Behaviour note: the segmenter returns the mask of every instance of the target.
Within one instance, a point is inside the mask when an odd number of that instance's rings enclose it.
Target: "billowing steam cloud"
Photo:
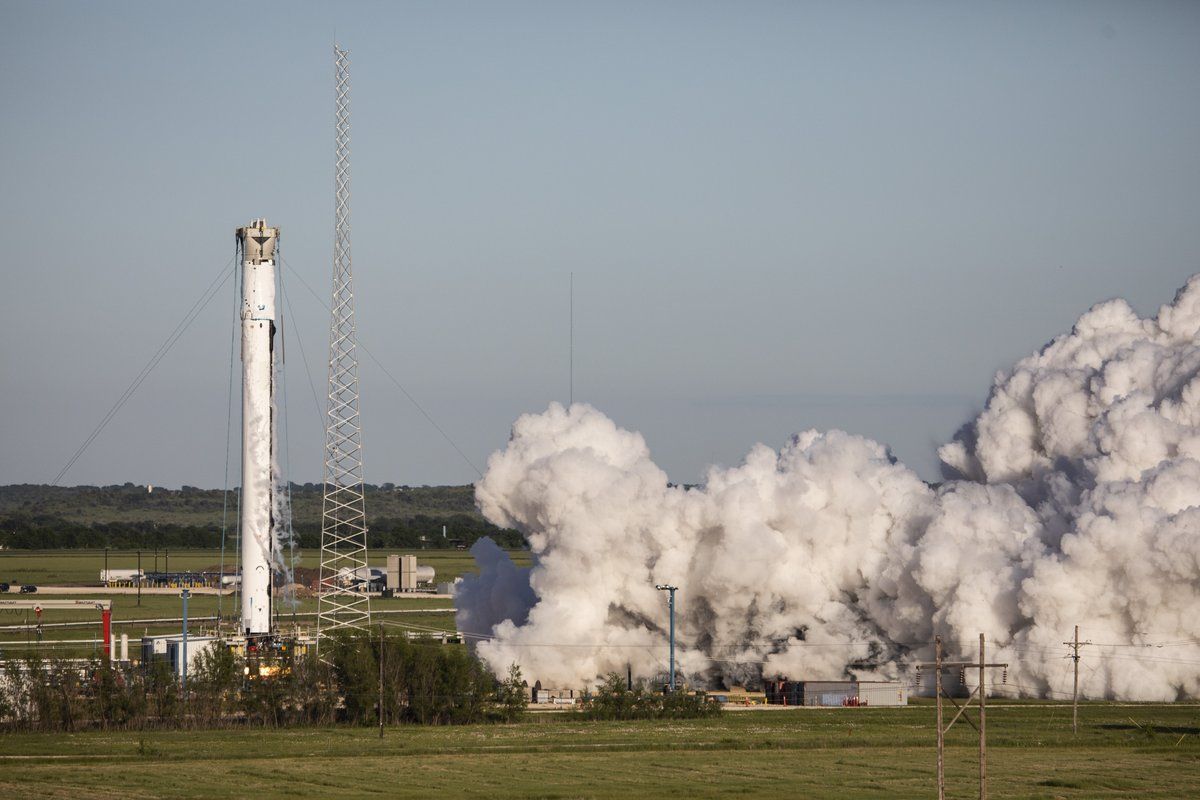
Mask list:
[[[272,487],[271,496],[270,567],[275,578],[274,586],[283,588],[282,599],[286,607],[294,610],[299,605],[295,593],[295,580],[296,550],[298,542],[294,530],[289,479],[279,461],[278,447],[272,447],[271,452],[271,477]],[[272,396],[271,430],[272,442],[279,443],[279,421],[282,416],[277,397]],[[282,386],[279,360],[272,363],[272,381],[275,386]]]
[[[839,431],[799,433],[779,451],[757,444],[736,469],[710,469],[701,488],[677,488],[654,463],[644,440],[587,405],[559,406],[517,419],[507,449],[493,455],[475,494],[484,515],[496,524],[516,527],[527,536],[536,562],[531,570],[517,569],[490,542],[476,546],[482,575],[465,580],[458,598],[460,628],[493,636],[477,646],[480,655],[498,674],[516,661],[530,678],[576,687],[612,670],[652,676],[666,669],[666,602],[655,583],[679,585],[679,661],[684,674],[710,683],[786,675],[795,678],[894,677],[930,655],[928,644],[937,633],[964,656],[975,652],[978,632],[988,635],[991,656],[1011,663],[1009,685],[1030,696],[1070,691],[1071,667],[1063,645],[1077,624],[1095,644],[1085,647],[1080,689],[1086,696],[1149,700],[1200,697],[1200,283],[1198,275],[1155,318],[1142,320],[1120,299],[1096,305],[1068,333],[997,377],[985,411],[939,451],[949,480],[931,488],[874,441]]]

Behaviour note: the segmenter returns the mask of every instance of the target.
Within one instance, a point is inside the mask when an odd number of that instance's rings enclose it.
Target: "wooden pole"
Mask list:
[[[384,639],[382,622],[379,627],[380,639],[379,664],[379,739],[384,738]]]
[[[943,712],[942,705],[942,682],[941,678],[942,662],[942,640],[939,634],[935,639],[935,684],[936,706],[937,744],[937,770],[938,800],[945,800],[944,749]]]
[[[1072,725],[1073,735],[1077,735],[1078,703],[1079,663],[1079,627],[1077,624],[1074,628],[1073,657],[1074,665],[1073,698],[1073,704]]]
[[[979,733],[979,762],[980,800],[986,800],[986,670],[994,668],[1008,668],[1008,663],[990,663],[986,661],[986,636],[980,633],[979,661],[944,661],[942,636],[935,636],[935,661],[916,664],[918,669],[933,666],[935,673],[937,740],[937,775],[939,800],[945,800],[945,734],[969,708],[972,699],[978,691],[979,699],[979,725],[973,723],[968,715],[964,718]],[[956,666],[963,673],[959,676],[965,678],[965,669],[979,668],[979,685],[972,691],[965,704],[960,707],[955,700],[944,692],[942,682],[942,670]],[[958,713],[950,720],[949,724],[944,724],[943,707],[943,694],[958,709]]]
[[[181,591],[182,605],[182,632],[181,643],[182,653],[180,657],[181,662],[183,699],[186,704],[188,697],[187,675],[188,661],[188,603],[190,595],[190,591],[186,588]]]
[[[978,687],[979,699],[979,760],[980,800],[986,800],[986,720],[985,635],[980,632],[979,639],[980,643],[979,652],[979,683]]]

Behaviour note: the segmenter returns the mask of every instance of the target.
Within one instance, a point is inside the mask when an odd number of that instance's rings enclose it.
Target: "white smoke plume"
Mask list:
[[[778,451],[758,444],[735,469],[711,469],[699,488],[671,486],[638,433],[625,431],[589,405],[559,406],[517,419],[507,448],[493,455],[475,493],[485,517],[526,534],[535,566],[521,571],[494,547],[476,546],[482,574],[464,580],[458,599],[460,629],[490,636],[477,652],[497,674],[516,662],[532,680],[577,687],[613,670],[651,677],[666,670],[666,599],[655,583],[677,584],[679,661],[684,676],[708,685],[783,676],[799,679],[900,676],[916,660],[928,660],[934,634],[942,635],[953,655],[973,656],[979,631],[989,638],[989,659],[1010,662],[1009,686],[1025,695],[1053,696],[1071,690],[1071,666],[1065,646],[1077,624],[1091,644],[1082,649],[1081,693],[1088,697],[1154,701],[1200,696],[1200,279],[1197,275],[1153,319],[1140,319],[1123,300],[1099,303],[1071,331],[997,376],[984,412],[939,451],[949,480],[934,489],[892,458],[883,445],[840,431],[800,433]]]
[[[272,395],[271,438],[275,446],[271,448],[271,501],[270,560],[276,591],[281,587],[283,604],[294,611],[298,606],[298,600],[295,594],[295,580],[294,575],[296,562],[297,538],[294,531],[289,479],[279,461],[279,421],[285,412],[278,398]],[[280,362],[276,360],[272,365],[273,372],[272,381],[275,386],[282,386]]]
[[[279,465],[277,457],[272,460],[271,569],[275,577],[275,586],[284,588],[284,603],[293,608],[298,605],[294,590],[297,541],[294,530],[290,490],[290,484]]]

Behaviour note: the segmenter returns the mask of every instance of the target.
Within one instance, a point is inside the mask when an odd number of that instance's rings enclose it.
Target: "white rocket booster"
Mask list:
[[[272,468],[276,454],[276,436],[274,416],[275,252],[279,230],[267,226],[264,218],[236,230],[242,253],[241,357],[243,369],[242,396],[242,486],[240,502],[241,570],[241,631],[248,636],[271,633],[272,535],[272,515],[274,487]]]

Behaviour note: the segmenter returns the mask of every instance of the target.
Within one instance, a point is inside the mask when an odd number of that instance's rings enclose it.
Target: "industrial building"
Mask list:
[[[387,558],[386,581],[386,590],[392,593],[406,593],[431,590],[435,579],[435,571],[433,567],[426,565],[418,565],[416,555],[400,555],[390,554]]]
[[[530,689],[530,703],[543,705],[572,706],[576,704],[578,698],[574,689],[544,689],[538,680]]]
[[[895,707],[908,705],[908,685],[897,681],[792,681],[781,679],[764,682],[766,702],[773,705],[820,707]]]

